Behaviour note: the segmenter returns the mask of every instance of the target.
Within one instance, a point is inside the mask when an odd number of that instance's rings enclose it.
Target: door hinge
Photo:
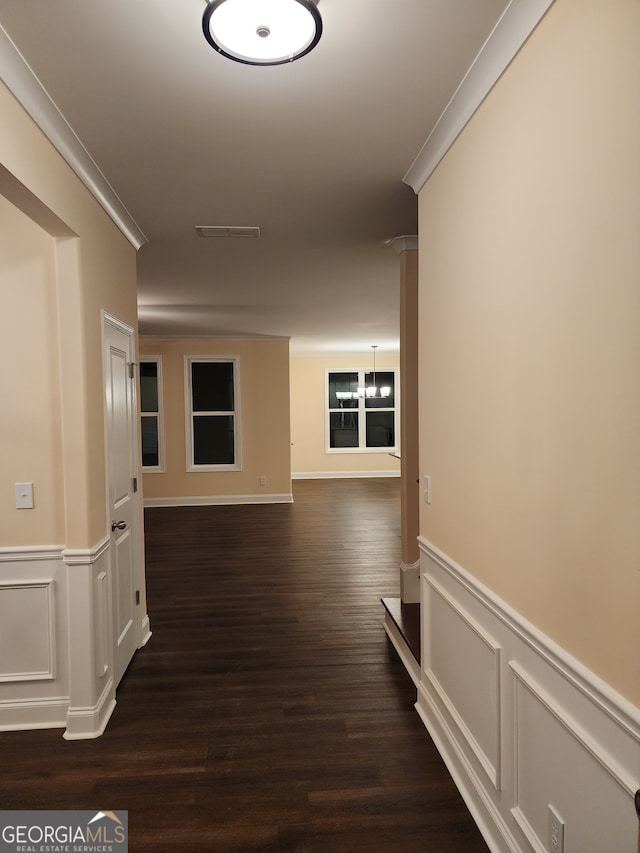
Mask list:
[[[135,595],[135,601],[136,605],[139,605],[140,603],[140,591],[138,590],[136,590]]]
[[[130,380],[135,378],[135,368],[137,363],[133,362],[128,363],[129,376]]]
[[[138,478],[133,476],[132,481],[132,487],[133,493],[137,493],[138,489]]]

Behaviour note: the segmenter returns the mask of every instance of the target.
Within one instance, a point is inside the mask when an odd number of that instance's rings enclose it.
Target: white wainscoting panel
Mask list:
[[[570,849],[601,851],[623,849],[625,835],[629,840],[630,851],[638,823],[629,804],[635,792],[634,781],[597,740],[574,721],[567,709],[563,708],[516,663],[511,664],[515,679],[514,689],[515,719],[513,746],[515,770],[513,815],[535,850],[546,851],[549,802],[555,806],[566,826],[565,847]],[[583,816],[586,780],[598,780],[598,802],[593,804],[600,818],[586,822]],[[612,847],[612,826],[617,827],[617,847]],[[545,783],[544,789],[539,783],[543,778]]]
[[[424,621],[422,657],[424,674],[431,694],[436,695],[468,748],[472,751],[496,789],[500,787],[500,647],[493,637],[431,577],[427,575],[425,590],[426,607],[430,618]],[[455,642],[442,643],[438,640],[443,637],[455,638]]]
[[[53,600],[53,579],[8,583],[0,581],[0,681],[44,680],[54,678],[56,652],[55,619]]]
[[[115,705],[115,688],[113,678],[113,643],[111,619],[110,537],[106,538],[94,548],[78,550],[65,549],[61,546],[0,548],[0,731],[41,728],[66,727],[64,737],[68,739],[96,737],[102,733]]]
[[[632,798],[640,785],[640,711],[430,543],[420,538],[421,565],[422,661],[416,708],[443,757],[491,851],[503,853],[548,852],[548,812],[551,805],[565,823],[565,853],[637,853],[638,823]]]
[[[111,560],[111,538],[107,537],[92,549],[66,549],[62,552],[68,573],[69,629],[70,640],[69,647],[70,684],[69,703],[64,737],[69,740],[95,738],[102,734],[115,707],[114,658],[113,649],[115,642],[112,629],[114,584]]]
[[[64,726],[69,692],[68,643],[66,589],[66,574],[60,546],[0,548],[0,730],[43,728]]]

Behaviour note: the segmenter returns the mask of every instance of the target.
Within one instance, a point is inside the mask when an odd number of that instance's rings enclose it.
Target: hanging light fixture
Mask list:
[[[209,0],[203,16],[203,31],[206,39],[213,48],[226,57],[241,63],[252,65],[277,65],[291,62],[310,52],[318,42],[322,33],[322,20],[314,0]]]
[[[377,345],[372,345],[373,353],[373,384],[365,387],[358,387],[357,394],[361,397],[374,398],[378,397],[385,398],[391,395],[391,386],[384,386],[378,389],[376,378],[376,353]]]

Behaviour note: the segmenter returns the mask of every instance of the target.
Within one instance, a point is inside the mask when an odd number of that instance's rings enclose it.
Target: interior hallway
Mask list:
[[[393,479],[295,481],[293,504],[162,509],[146,510],[148,604],[153,635],[148,645],[136,655],[118,691],[118,705],[103,737],[93,741],[64,742],[61,730],[1,733],[0,809],[128,809],[131,851],[213,851],[308,851],[312,853],[418,853],[479,852],[487,849],[413,706],[416,691],[384,634],[381,596],[398,595],[399,537],[399,480]]]

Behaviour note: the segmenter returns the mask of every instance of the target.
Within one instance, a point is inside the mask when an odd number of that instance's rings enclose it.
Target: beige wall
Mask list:
[[[432,477],[432,505],[422,504],[421,533],[627,698],[640,705],[640,570],[640,160],[640,5],[634,0],[558,0],[420,193],[420,432],[421,472]]]
[[[64,493],[62,489],[62,444],[56,296],[55,245],[54,239],[0,195],[0,358],[3,368],[0,372],[1,427],[0,458],[2,485],[0,492],[0,543],[16,545],[45,545],[64,542]],[[35,482],[35,506],[33,510],[15,510],[14,483]]]
[[[165,464],[163,473],[144,473],[144,499],[265,495],[291,495],[289,409],[289,342],[271,341],[154,340],[141,338],[140,344],[141,354],[162,356]],[[184,362],[185,356],[237,356],[239,360],[239,373],[242,439],[242,470],[219,472],[186,472]],[[268,478],[265,486],[260,485],[261,476]]]
[[[92,547],[105,536],[107,519],[104,462],[104,436],[101,331],[101,308],[135,328],[137,321],[135,251],[4,85],[0,84],[0,113],[3,117],[0,138],[0,194],[39,223],[50,235],[55,261],[55,289],[50,278],[46,297],[57,306],[45,319],[41,305],[33,305],[34,321],[46,337],[46,347],[59,347],[56,361],[50,362],[51,408],[45,417],[53,422],[58,416],[63,446],[52,446],[52,454],[43,469],[33,474],[39,513],[21,510],[22,515],[4,545],[42,543],[41,513],[45,510],[39,500],[54,493],[46,484],[55,469],[58,473],[57,500],[64,491],[64,508],[49,506],[45,513],[56,522],[48,522],[44,529],[60,543],[73,548]],[[29,377],[28,362],[22,362],[13,354],[15,368],[7,378],[7,393],[15,399]],[[1,312],[17,319],[24,308],[2,294]],[[3,406],[2,432],[21,424],[21,411],[6,412]],[[33,227],[35,258],[42,256],[42,240]],[[4,206],[5,216],[19,223],[20,217]],[[39,437],[33,436],[32,451],[39,454]],[[26,412],[20,429],[30,429]],[[58,404],[59,416],[53,413]],[[17,518],[13,509],[10,518]]]
[[[328,354],[324,356],[296,356],[291,358],[291,462],[293,474],[316,474],[366,472],[388,472],[400,474],[400,463],[386,452],[366,453],[327,453],[326,448],[325,419],[325,394],[326,370],[372,368],[373,356],[371,351],[367,353]],[[376,368],[399,368],[399,353],[378,352],[376,359]]]

